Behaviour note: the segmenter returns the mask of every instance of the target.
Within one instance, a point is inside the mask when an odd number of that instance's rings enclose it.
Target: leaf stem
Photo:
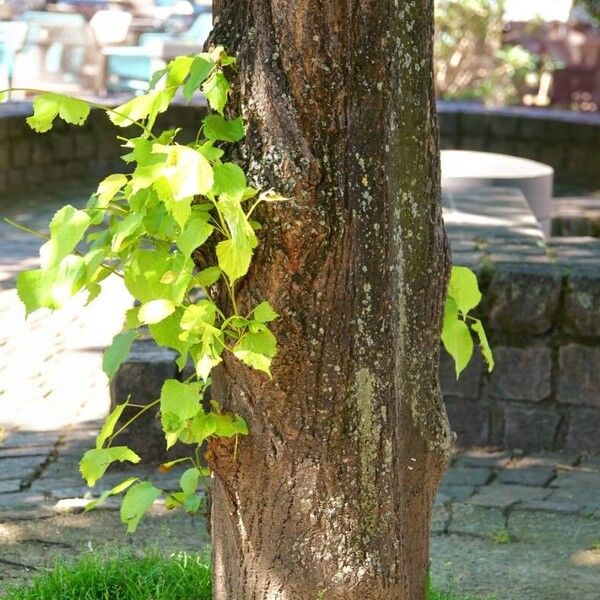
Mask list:
[[[126,429],[130,425],[136,420],[145,412],[154,406],[155,406],[161,401],[158,399],[145,406],[140,411],[125,423],[125,424],[109,437],[108,441],[108,445],[110,446],[115,437],[116,437]]]

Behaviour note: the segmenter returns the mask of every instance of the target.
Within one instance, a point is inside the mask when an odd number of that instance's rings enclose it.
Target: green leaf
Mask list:
[[[137,249],[132,253],[128,262],[125,266],[124,273],[125,284],[129,292],[138,300],[143,303],[162,298],[171,300],[176,304],[181,303],[192,279],[191,271],[193,267],[191,259],[179,253],[173,254],[163,248],[156,248],[151,250],[143,249]],[[175,281],[168,283],[162,282],[165,272],[173,271],[177,277]]]
[[[215,194],[226,194],[241,201],[244,193],[247,188],[246,177],[242,169],[237,165],[233,163],[226,163],[222,164],[218,163],[214,165],[214,188],[213,190]]]
[[[470,328],[477,334],[481,351],[488,368],[488,372],[490,372],[494,369],[495,363],[492,351],[488,341],[487,336],[482,323],[479,319],[475,319]]]
[[[113,433],[116,425],[124,410],[128,406],[129,400],[128,398],[127,401],[116,406],[114,410],[107,416],[101,430],[96,438],[96,449],[100,449],[103,447],[104,443]]]
[[[131,486],[135,482],[140,481],[135,477],[130,477],[112,488],[101,493],[98,499],[95,500],[86,505],[85,512],[87,512],[105,503],[109,496],[118,494],[124,491]]]
[[[139,332],[130,330],[121,332],[114,337],[110,346],[104,351],[102,367],[109,380],[112,381],[120,366],[126,359],[129,355],[134,340],[139,336]]]
[[[215,431],[215,435],[222,437],[232,437],[235,435],[247,435],[249,432],[246,422],[240,415],[222,414],[212,414],[216,426]]]
[[[183,89],[183,96],[189,101],[209,75],[215,65],[214,60],[210,59],[209,55],[205,54],[200,55],[195,57],[191,67],[189,77],[186,82]]]
[[[233,352],[236,357],[247,365],[264,372],[271,376],[270,367],[273,358],[277,352],[276,341],[275,336],[267,329],[256,333],[250,332],[246,333],[235,346]]]
[[[138,237],[142,230],[142,223],[145,215],[141,212],[133,212],[119,222],[115,229],[111,245],[112,252],[118,252],[121,250],[126,239],[130,237]]]
[[[142,517],[160,495],[163,491],[153,486],[150,482],[146,481],[137,484],[129,488],[123,500],[120,511],[121,521],[127,525],[127,532],[134,533]]]
[[[200,394],[202,387],[200,383],[184,383],[171,379],[166,381],[163,385],[160,398],[160,403],[161,421],[164,429],[172,433],[176,432],[178,428],[173,427],[174,422],[180,423],[182,428],[185,421],[192,418],[201,411],[201,407],[200,402],[201,398]]]
[[[147,127],[151,127],[158,113],[163,112],[167,109],[170,101],[169,94],[164,90],[153,90],[144,95],[136,97],[111,111],[108,112],[109,117],[113,124],[119,127],[127,127],[136,122],[140,122],[148,119]]]
[[[155,144],[153,148],[154,152],[168,155],[162,175],[168,182],[174,200],[181,200],[201,194],[206,194],[212,189],[214,180],[212,167],[203,154],[192,148],[176,144],[171,146]]]
[[[50,130],[56,117],[59,116],[64,120],[69,123],[77,125],[82,125],[88,117],[90,110],[88,103],[81,100],[55,93],[45,93],[36,97],[33,102],[33,106],[34,114],[27,118],[27,122],[32,129],[40,133],[46,132]]]
[[[98,479],[102,477],[111,463],[117,461],[121,462],[128,461],[134,463],[140,462],[140,457],[130,449],[124,446],[116,446],[114,447],[99,449],[98,448],[89,450],[85,453],[80,462],[80,472],[82,476],[86,481],[89,487],[93,487]]]
[[[200,477],[200,472],[195,466],[186,470],[182,475],[180,479],[180,483],[182,491],[187,495],[190,495],[196,492],[198,485]]]
[[[121,189],[127,184],[128,180],[126,176],[122,174],[112,174],[105,178],[99,185],[96,192],[98,199],[97,206],[101,208],[107,207],[112,200]]]
[[[165,299],[155,299],[157,300],[152,300],[142,305],[139,310],[138,317],[141,323],[146,324],[154,324],[163,320],[175,312],[175,305],[172,301]]]
[[[190,256],[196,248],[200,247],[210,236],[215,228],[207,222],[208,216],[206,213],[195,214],[190,218],[182,232],[177,239],[177,246],[185,256]]]
[[[55,267],[48,270],[36,270],[20,272],[17,277],[17,292],[26,309],[26,314],[29,314],[40,308],[59,309],[80,290],[86,270],[83,258],[78,256],[68,255]]]
[[[232,282],[246,274],[250,265],[253,250],[258,244],[255,234],[243,210],[239,199],[222,194],[216,206],[227,223],[232,238],[218,243],[216,250],[219,266]]]
[[[212,285],[217,282],[221,275],[221,271],[218,267],[214,266],[201,270],[197,275],[197,281],[203,286],[207,287]]]
[[[168,71],[166,86],[167,89],[173,97],[176,93],[177,89],[184,81],[187,78],[194,60],[191,56],[184,56],[179,56],[170,61],[167,67]]]
[[[468,327],[464,321],[459,318],[458,308],[455,301],[449,297],[446,301],[445,305],[444,316],[442,331],[442,342],[447,351],[454,360],[455,364],[455,369],[457,378],[468,364],[471,358],[473,351],[473,341]]]
[[[219,71],[212,74],[205,82],[202,88],[202,90],[211,108],[222,115],[231,88],[223,73]]]
[[[459,310],[466,315],[469,311],[477,306],[481,300],[481,294],[479,290],[476,276],[468,267],[456,266],[452,267],[448,290],[448,295],[454,299]]]
[[[70,205],[66,205],[56,212],[51,221],[49,226],[51,234],[51,239],[40,248],[40,262],[43,270],[49,269],[57,265],[61,260],[72,252],[78,243],[82,240],[85,233],[90,224],[90,218],[86,212],[76,209]]]
[[[191,331],[202,332],[208,326],[213,326],[215,322],[217,307],[211,300],[203,299],[196,304],[186,307],[181,320],[180,326],[183,331]]]
[[[204,118],[204,133],[207,138],[211,140],[220,140],[228,142],[236,142],[240,140],[244,137],[245,133],[243,122],[241,117],[231,120],[227,120],[220,115],[211,114]]]
[[[253,313],[254,319],[262,323],[266,323],[275,320],[279,316],[272,307],[269,302],[263,301],[254,309]]]

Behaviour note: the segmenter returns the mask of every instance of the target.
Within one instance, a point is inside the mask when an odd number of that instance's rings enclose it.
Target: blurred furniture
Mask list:
[[[14,87],[50,87],[67,91],[74,91],[84,87],[89,87],[89,82],[83,81],[88,65],[94,58],[91,50],[94,46],[93,33],[87,25],[83,16],[79,14],[29,11],[23,14],[21,18],[28,26],[23,46],[16,54],[14,68],[13,83]]]
[[[167,62],[180,55],[188,55],[197,53],[202,51],[204,43],[212,29],[212,14],[209,7],[197,15],[191,26],[180,35],[166,31],[141,34],[138,47],[103,47],[103,53],[106,57],[106,72],[105,77],[106,89],[111,92],[133,91],[137,92],[147,90],[149,80],[153,72],[165,66]]]
[[[97,10],[88,23],[81,13],[53,12],[26,12],[22,17],[26,27],[25,41],[16,54],[13,82],[16,87],[41,87],[73,92],[85,90],[100,94],[105,93],[106,56],[102,50],[115,45],[126,43],[132,18],[131,14],[123,10]]]
[[[518,188],[522,193],[545,235],[549,235],[551,227],[551,203],[553,187],[554,171],[550,166],[527,159],[506,155],[484,152],[453,150],[442,150],[441,157],[442,187],[448,192],[460,192],[474,188],[489,187]]]
[[[0,23],[0,85],[1,89],[6,89],[12,86],[13,73],[16,54],[24,44],[27,32],[27,23],[19,21],[4,21]]]

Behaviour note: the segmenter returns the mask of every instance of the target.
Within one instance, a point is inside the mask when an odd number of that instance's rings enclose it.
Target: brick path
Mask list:
[[[130,302],[116,280],[108,282],[106,294],[88,308],[77,302],[62,312],[35,315],[25,322],[13,285],[17,271],[35,264],[39,242],[0,223],[0,423],[9,433],[0,445],[0,593],[5,583],[24,581],[58,557],[72,557],[84,551],[126,543],[144,547],[159,542],[162,549],[197,548],[206,538],[201,518],[192,519],[179,513],[166,515],[159,506],[134,537],[125,539],[113,503],[108,502],[107,510],[79,515],[89,492],[76,472],[80,454],[91,445],[108,406],[108,389],[100,367],[102,350],[121,326],[121,315]],[[432,532],[432,571],[434,580],[444,587],[507,600],[591,600],[599,597],[600,579],[600,521],[600,458],[566,454],[524,455],[520,453],[472,451],[459,454],[444,479],[435,505]],[[41,230],[59,201],[50,195],[31,203],[27,197],[0,202],[0,212]],[[110,473],[92,495],[132,474],[151,477],[166,490],[177,486],[178,472],[159,476],[144,468],[136,468],[124,473]],[[76,188],[61,191],[76,200],[86,195]]]

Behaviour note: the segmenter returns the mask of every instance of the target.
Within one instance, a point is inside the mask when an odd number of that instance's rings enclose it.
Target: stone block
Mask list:
[[[488,443],[489,427],[489,407],[483,403],[457,398],[449,397],[445,399],[446,407],[451,427],[457,435],[457,444],[460,447],[477,446],[484,446]]]
[[[476,487],[468,485],[448,485],[442,484],[440,491],[442,495],[446,497],[448,501],[462,502],[471,497],[476,490]]]
[[[75,136],[75,156],[80,160],[88,160],[92,158],[96,155],[96,145],[94,136],[90,133],[77,133]]]
[[[581,270],[570,275],[565,296],[565,330],[569,333],[583,337],[600,337],[600,274],[595,270]]]
[[[142,340],[134,343],[129,357],[121,366],[111,384],[111,406],[122,403],[130,396],[134,404],[147,404],[159,398],[164,381],[176,376],[175,352],[157,347],[152,340]],[[165,458],[165,442],[160,422],[157,418],[158,409],[147,411],[120,436],[121,443],[129,446],[145,460],[149,462],[159,461]],[[121,421],[123,423],[139,410],[131,408],[124,411]]]
[[[4,171],[10,168],[10,147],[6,144],[1,146],[0,147],[0,170]]]
[[[595,490],[598,496],[598,500],[600,503],[600,473],[574,469],[569,471],[559,473],[555,480],[551,483],[551,487]]]
[[[574,505],[578,505],[583,512],[592,513],[600,509],[600,489],[596,488],[567,487],[556,489],[551,495],[550,499],[556,502],[567,503]]]
[[[34,165],[44,166],[48,165],[52,163],[53,158],[52,154],[48,152],[48,148],[40,143],[33,143],[32,146],[32,161]]]
[[[468,504],[454,506],[452,513],[452,519],[448,528],[448,533],[473,535],[483,537],[488,537],[505,528],[506,520],[502,512],[494,507],[481,507]]]
[[[69,160],[73,157],[74,153],[73,136],[66,134],[52,133],[48,140],[47,151],[51,153],[54,158],[54,162],[64,162]]]
[[[534,487],[517,485],[509,485],[499,484],[486,486],[482,488],[466,502],[477,506],[490,507],[501,509],[508,508],[520,502],[537,501],[544,500],[554,492],[549,488]]]
[[[470,449],[460,454],[457,458],[454,464],[458,466],[471,467],[478,467],[501,468],[506,466],[510,459],[510,453],[503,451],[490,451],[482,449]]]
[[[479,396],[479,390],[481,377],[484,365],[479,353],[474,353],[473,358],[457,380],[456,376],[454,362],[443,348],[440,354],[440,382],[442,391],[444,395],[466,398],[476,400]]]
[[[544,500],[535,500],[523,502],[516,505],[513,510],[518,511],[537,512],[535,511],[562,514],[575,514],[580,511],[583,507],[575,501],[566,500],[558,498],[554,498],[554,493],[551,496]]]
[[[527,468],[509,468],[504,470],[499,473],[499,482],[507,484],[512,484],[529,486],[544,487],[555,477],[555,473],[554,469],[547,467],[529,467]]]
[[[559,348],[559,373],[557,398],[560,403],[592,406],[600,408],[600,348],[584,346],[579,344],[570,344]]]
[[[508,405],[505,410],[505,421],[504,442],[506,448],[518,448],[524,450],[535,450],[548,449],[553,447],[555,437],[560,420],[560,416],[555,410],[533,407]]]
[[[492,139],[497,138],[516,138],[519,126],[520,117],[503,115],[491,115],[490,122],[490,131]]]
[[[544,265],[503,265],[494,271],[485,300],[485,306],[488,316],[489,326],[494,329],[521,334],[542,334],[548,332],[552,327],[559,304],[561,289],[561,275],[557,268]]]
[[[521,348],[502,346],[494,347],[495,367],[491,374],[490,385],[490,394],[496,397],[509,400],[518,400],[539,401],[548,397],[551,392],[551,377],[552,361],[550,348],[543,346],[533,346]]]
[[[442,487],[451,486],[481,486],[487,484],[492,477],[493,473],[491,468],[468,467],[451,467],[445,474],[442,480]]]
[[[25,139],[19,139],[12,142],[10,150],[11,152],[11,165],[18,168],[24,168],[30,165],[32,159],[31,154],[31,144],[29,140]]]

